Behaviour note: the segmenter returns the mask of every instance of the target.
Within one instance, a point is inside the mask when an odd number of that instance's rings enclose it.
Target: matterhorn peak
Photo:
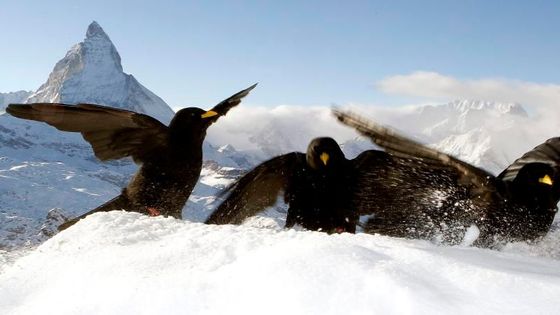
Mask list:
[[[92,103],[125,109],[150,115],[164,123],[168,123],[174,115],[173,111],[163,100],[140,84],[132,75],[124,73],[119,53],[109,37],[98,23],[93,21],[88,27],[84,41],[75,45],[67,52],[66,56],[56,64],[47,81],[32,95],[27,99],[27,103],[36,102],[58,102],[70,104],[85,103]]]
[[[108,39],[108,37],[107,35],[99,24],[95,21],[93,21],[88,27],[86,34],[86,38],[100,37],[104,37]]]

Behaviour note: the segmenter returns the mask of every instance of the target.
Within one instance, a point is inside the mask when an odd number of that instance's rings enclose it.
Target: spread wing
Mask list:
[[[279,194],[287,189],[291,175],[298,167],[303,167],[305,162],[305,154],[295,152],[276,157],[259,165],[239,179],[223,193],[229,193],[227,198],[211,215],[205,223],[212,224],[241,224],[243,220],[256,214],[275,204]]]
[[[402,211],[416,207],[420,210],[432,207],[435,202],[435,198],[445,198],[457,190],[457,174],[452,169],[440,168],[434,168],[420,160],[402,159],[382,151],[369,150],[362,153],[352,161],[355,169],[354,197],[353,201],[360,215],[364,215],[389,211]]]
[[[219,117],[226,115],[229,110],[234,107],[240,104],[243,98],[247,96],[251,90],[253,90],[257,85],[256,83],[248,88],[241,91],[237,93],[222,101],[211,109],[211,111],[215,111],[218,115],[210,118],[212,123],[218,120]]]
[[[6,111],[15,117],[44,122],[63,131],[80,132],[85,140],[90,143],[96,156],[102,161],[132,156],[136,162],[141,162],[167,144],[168,128],[157,120],[149,116],[129,111],[100,105],[86,104],[71,105],[55,103],[36,103],[32,104],[11,104],[7,107]]]
[[[457,169],[425,162],[418,158],[402,158],[386,152],[369,149],[351,161],[355,169],[352,203],[359,216],[368,216],[361,219],[366,221],[362,226],[365,232],[401,237],[430,238],[441,232],[447,235],[459,235],[464,226],[468,226],[479,218],[484,217],[483,207],[479,206],[486,202],[488,195],[481,194],[492,190],[487,189],[480,191],[470,185],[460,184],[461,173]],[[484,197],[480,198],[471,199],[472,195]]]
[[[406,137],[398,134],[394,131],[371,121],[366,120],[352,113],[335,110],[333,112],[337,119],[346,125],[354,128],[363,135],[371,139],[374,143],[383,148],[392,155],[404,159],[408,159],[412,162],[416,161],[428,165],[433,169],[444,169],[456,172],[458,176],[458,184],[476,188],[479,190],[484,191],[494,186],[488,185],[489,181],[493,180],[494,176],[486,171],[471,165],[454,157],[434,149],[428,147]]]
[[[550,165],[555,170],[557,174],[560,172],[560,137],[556,137],[547,140],[545,143],[539,145],[532,150],[526,153],[520,158],[516,160],[497,177],[505,181],[513,181],[519,172],[525,165],[533,163],[541,163]]]

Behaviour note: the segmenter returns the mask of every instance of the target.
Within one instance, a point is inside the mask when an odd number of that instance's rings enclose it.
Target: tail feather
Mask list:
[[[128,198],[122,194],[110,200],[96,208],[86,213],[75,218],[69,220],[58,226],[58,230],[61,231],[66,229],[78,222],[80,220],[86,217],[91,214],[99,212],[105,212],[113,210],[124,209],[130,209],[130,204]]]

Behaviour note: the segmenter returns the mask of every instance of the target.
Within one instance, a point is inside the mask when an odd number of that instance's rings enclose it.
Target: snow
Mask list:
[[[72,314],[263,314],[431,314],[466,313],[547,314],[557,313],[557,299],[560,294],[560,264],[558,252],[551,256],[537,245],[515,244],[501,251],[458,246],[452,247],[439,246],[425,241],[400,239],[376,235],[356,234],[329,235],[317,232],[258,228],[250,226],[214,226],[160,217],[153,218],[134,213],[116,211],[92,215],[0,270],[0,314],[34,314],[41,313]],[[558,244],[559,236],[557,231],[552,239]]]

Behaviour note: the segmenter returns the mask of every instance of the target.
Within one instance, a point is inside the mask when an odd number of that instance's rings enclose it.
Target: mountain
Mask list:
[[[471,163],[482,167],[496,174],[500,172],[514,160],[546,139],[533,139],[529,131],[532,121],[522,105],[513,103],[504,103],[470,100],[458,100],[450,103],[436,106],[429,105],[419,107],[400,117],[404,124],[400,124],[395,121],[392,125],[414,135],[423,142],[427,143],[440,150],[444,151]],[[526,148],[523,144],[529,144]],[[552,132],[550,137],[555,136]]]
[[[0,93],[0,111],[2,111],[3,112],[7,105],[11,103],[20,103],[25,102],[25,100],[34,92],[21,90],[21,91],[12,92],[4,93]]]
[[[147,114],[167,124],[174,114],[170,107],[160,98],[140,84],[132,75],[124,73],[121,63],[121,58],[115,47],[108,36],[97,22],[92,22],[88,27],[84,41],[77,44],[68,51],[65,57],[56,64],[47,81],[34,93],[27,99],[27,103],[40,102],[58,102],[71,104],[80,103],[88,103],[101,104]]]

